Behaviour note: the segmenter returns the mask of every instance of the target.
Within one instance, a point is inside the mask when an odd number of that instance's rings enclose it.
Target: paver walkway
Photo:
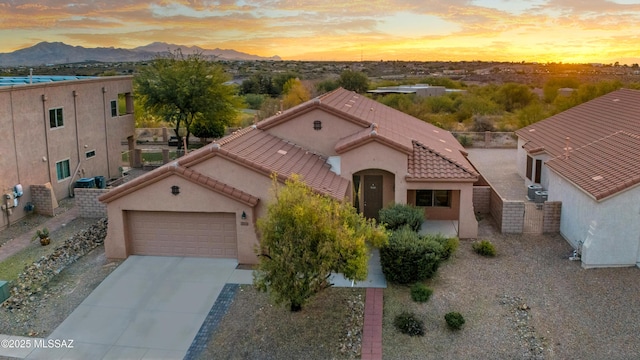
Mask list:
[[[362,340],[361,360],[377,360],[382,359],[382,328],[383,306],[383,293],[384,289],[380,288],[367,288],[365,298],[364,322]]]

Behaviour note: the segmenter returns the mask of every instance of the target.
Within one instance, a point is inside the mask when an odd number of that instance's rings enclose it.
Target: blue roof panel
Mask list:
[[[73,76],[51,75],[35,75],[33,76],[4,77],[0,77],[0,86],[4,86],[25,85],[32,84],[47,83],[61,81],[67,81],[85,79],[96,78],[92,76]]]

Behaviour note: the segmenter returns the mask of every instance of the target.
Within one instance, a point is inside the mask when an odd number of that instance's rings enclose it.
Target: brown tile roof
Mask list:
[[[596,200],[600,200],[634,186],[640,184],[640,136],[623,131],[619,131],[613,134],[569,152],[568,157],[559,156],[546,162],[546,165],[588,193]]]
[[[463,148],[451,133],[359,94],[340,88],[258,123],[258,128],[267,129],[313,109],[320,109],[344,119],[363,126],[362,131],[345,137],[337,143],[335,149],[337,153],[342,153],[372,141],[378,141],[405,153],[411,154],[415,151],[414,142],[421,144],[437,155],[446,160],[449,165],[432,169],[441,172],[431,174],[423,179],[440,178],[457,179],[450,176],[458,171],[453,168],[463,169],[467,172],[460,179],[466,180],[469,174],[477,178],[477,173],[466,157],[466,153]],[[444,169],[452,165],[453,169]],[[416,175],[424,173],[416,171]],[[414,154],[416,158],[421,154]]]
[[[437,153],[420,143],[414,142],[413,145],[414,151],[409,156],[407,181],[438,180],[456,180],[467,179],[470,181],[474,181],[478,180],[478,174],[474,172],[470,172],[465,168],[441,156]]]
[[[346,195],[349,184],[349,181],[341,177],[332,171],[326,157],[321,156],[290,142],[286,141],[254,127],[249,127],[238,132],[238,133],[222,139],[219,143],[210,145],[222,156],[268,175],[276,172],[283,180],[294,174],[300,175],[305,182],[316,191],[342,200]]]
[[[170,176],[175,175],[182,177],[204,187],[223,195],[252,207],[259,203],[259,198],[200,173],[180,166],[175,161],[138,177],[127,183],[115,188],[99,197],[100,201],[107,203],[117,199],[148,185],[159,181]]]
[[[640,133],[640,90],[621,89],[582,104],[546,119],[516,131],[517,136],[526,141],[524,147],[528,152],[533,153],[544,151],[553,157],[564,154],[566,145],[566,137],[569,137],[569,147],[573,149],[584,146],[597,140],[621,130],[631,133]]]
[[[638,166],[638,152],[640,148],[636,137],[640,134],[640,90],[621,89],[587,102],[517,131],[516,134],[525,141],[523,148],[532,154],[544,152],[554,157],[547,165],[594,197],[599,200],[637,184]],[[568,151],[569,159],[563,159]],[[636,163],[635,167],[627,165]],[[577,169],[580,165],[584,169]],[[606,181],[598,178],[603,177]]]

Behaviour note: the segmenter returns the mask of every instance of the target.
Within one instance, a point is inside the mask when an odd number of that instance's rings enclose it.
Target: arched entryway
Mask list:
[[[368,169],[357,172],[353,174],[353,204],[356,209],[366,217],[378,219],[378,211],[394,201],[395,178],[394,174],[384,170],[378,169]]]

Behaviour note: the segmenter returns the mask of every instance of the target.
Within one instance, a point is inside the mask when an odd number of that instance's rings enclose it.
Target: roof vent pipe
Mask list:
[[[565,159],[568,159],[569,157],[570,141],[570,137],[566,137],[565,140],[566,140],[565,147]]]

